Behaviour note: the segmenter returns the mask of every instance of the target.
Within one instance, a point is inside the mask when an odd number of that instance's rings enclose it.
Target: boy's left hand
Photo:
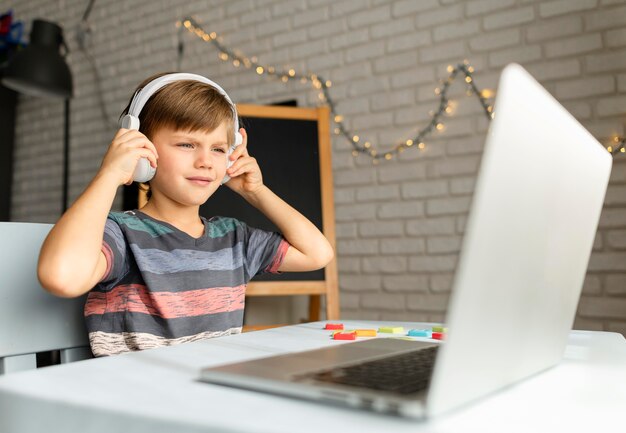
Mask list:
[[[229,157],[229,161],[235,161],[232,166],[225,172],[232,178],[225,184],[234,191],[240,194],[245,193],[254,193],[263,186],[262,174],[259,166],[255,158],[250,156],[247,149],[247,134],[244,128],[240,128],[239,131],[243,137],[243,141],[233,152]]]

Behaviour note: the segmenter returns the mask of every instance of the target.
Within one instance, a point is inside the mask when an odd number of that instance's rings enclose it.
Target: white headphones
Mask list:
[[[203,76],[189,73],[173,73],[158,77],[136,92],[131,102],[128,112],[120,121],[120,128],[133,129],[138,130],[140,125],[139,115],[144,106],[152,95],[166,85],[176,81],[189,80],[198,81],[210,85],[223,95],[230,104],[234,115],[234,123],[235,143],[231,145],[228,152],[228,156],[243,142],[243,138],[239,131],[239,124],[236,108],[229,96],[219,85]],[[141,158],[138,162],[133,175],[133,180],[137,182],[146,182],[152,179],[156,171],[150,164],[148,158]],[[222,184],[230,180],[229,176],[225,175]],[[227,169],[235,162],[228,160]]]

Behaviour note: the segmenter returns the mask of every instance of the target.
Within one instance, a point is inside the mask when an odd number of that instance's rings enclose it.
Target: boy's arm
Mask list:
[[[239,145],[229,158],[235,161],[227,171],[231,179],[226,185],[238,193],[252,205],[260,211],[277,226],[291,246],[288,250],[278,271],[309,271],[322,268],[328,264],[334,256],[334,252],[329,242],[313,223],[279,197],[263,184],[261,171],[255,159],[249,156],[247,149],[247,135],[245,129],[241,128],[240,132],[243,137],[243,143]]]
[[[242,194],[246,200],[260,211],[277,226],[291,246],[288,250],[278,270],[282,272],[299,271],[309,271],[322,268],[330,262],[334,255],[333,249],[326,238],[313,223],[271,191],[267,186],[264,185],[252,194]]]
[[[106,259],[101,250],[106,220],[118,187],[122,184],[130,182],[138,159],[142,157],[148,157],[156,167],[156,149],[141,132],[120,129],[111,144],[98,173],[86,189],[55,225],[45,240],[40,252],[38,267],[38,277],[43,287],[52,294],[64,297],[77,297],[87,292],[100,281],[106,270],[107,264]]]

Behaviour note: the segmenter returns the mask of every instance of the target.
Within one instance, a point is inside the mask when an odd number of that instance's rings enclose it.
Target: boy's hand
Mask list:
[[[156,168],[158,156],[156,149],[152,142],[142,133],[137,130],[133,130],[120,128],[113,139],[103,159],[99,174],[108,174],[113,175],[118,182],[118,185],[124,184],[129,185],[133,182],[133,174],[139,158],[148,158],[152,167]]]
[[[256,159],[250,156],[247,149],[247,134],[244,128],[240,128],[239,132],[242,133],[243,141],[234,151],[229,157],[230,161],[235,161],[231,167],[227,169],[227,173],[232,179],[225,184],[234,191],[240,194],[253,194],[259,190],[263,185],[262,174]]]

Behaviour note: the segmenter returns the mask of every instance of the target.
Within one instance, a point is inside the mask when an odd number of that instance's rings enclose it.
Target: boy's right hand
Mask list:
[[[152,167],[156,168],[157,164],[158,154],[154,145],[145,135],[137,130],[131,129],[120,128],[113,139],[103,159],[99,173],[114,175],[119,185],[123,184],[130,185],[133,181],[133,176],[135,168],[140,158],[148,158]]]

